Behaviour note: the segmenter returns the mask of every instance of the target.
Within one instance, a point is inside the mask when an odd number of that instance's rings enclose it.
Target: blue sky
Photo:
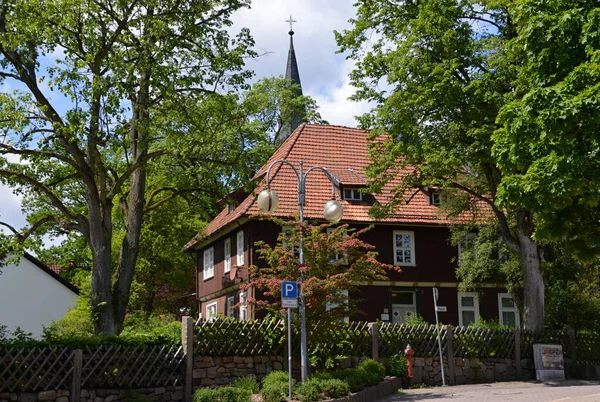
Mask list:
[[[286,21],[291,15],[295,21],[294,26],[294,45],[304,94],[312,97],[317,101],[322,117],[331,124],[348,126],[352,127],[356,126],[354,116],[365,113],[369,108],[368,104],[351,102],[347,99],[355,92],[349,83],[348,75],[353,67],[353,62],[345,59],[344,55],[338,54],[333,33],[350,27],[348,20],[356,14],[351,2],[342,0],[253,0],[251,9],[241,10],[234,15],[233,32],[242,27],[248,27],[254,36],[256,52],[266,55],[247,62],[247,67],[255,71],[257,79],[265,77],[284,75],[289,45],[289,25]],[[0,219],[18,228],[26,224],[20,209],[20,197],[13,194],[10,188],[0,185]],[[4,92],[14,89],[17,85],[6,82],[0,89]]]

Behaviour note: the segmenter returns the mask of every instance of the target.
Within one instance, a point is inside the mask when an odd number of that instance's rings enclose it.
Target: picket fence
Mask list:
[[[80,349],[65,347],[0,347],[0,394],[8,392],[33,392],[64,389],[70,390],[69,400],[77,400],[80,389],[132,389],[156,387],[185,386],[187,400],[191,397],[193,356],[247,356],[268,355],[287,356],[286,324],[276,321],[249,321],[217,320],[194,323],[190,317],[183,317],[182,344],[143,346],[113,345],[90,346]],[[600,365],[600,339],[596,336],[576,333],[572,330],[538,332],[446,326],[441,328],[441,346],[445,357],[514,359],[519,365],[522,359],[532,358],[532,344],[537,343],[549,343],[562,345],[565,358],[577,363]],[[319,322],[308,326],[309,352],[317,350],[324,356],[338,356],[385,358],[401,352],[410,343],[418,357],[439,356],[436,325],[411,326],[402,324],[357,322],[329,324]],[[292,354],[297,356],[300,342],[298,330],[294,330]]]

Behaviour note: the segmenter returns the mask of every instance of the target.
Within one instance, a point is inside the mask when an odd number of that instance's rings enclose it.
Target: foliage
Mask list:
[[[236,388],[239,388],[247,390],[252,394],[258,393],[259,391],[259,385],[256,379],[251,377],[243,377],[235,380],[231,385],[232,386]]]
[[[294,397],[302,402],[309,402],[316,401],[320,400],[321,389],[320,384],[321,384],[320,380],[309,378],[308,380],[298,386],[294,391]]]
[[[599,199],[597,191],[599,174],[598,163],[598,73],[597,6],[590,2],[523,0],[514,1],[430,0],[415,2],[394,2],[361,0],[351,29],[336,34],[338,46],[357,62],[350,79],[358,89],[352,99],[372,101],[377,107],[359,119],[363,127],[372,129],[370,153],[372,164],[367,172],[374,192],[385,190],[394,193],[391,202],[374,209],[377,216],[384,216],[412,197],[415,189],[440,188],[443,195],[441,210],[450,220],[460,224],[494,225],[502,242],[515,255],[507,268],[513,289],[522,284],[522,322],[527,329],[541,329],[544,323],[544,285],[541,248],[553,240],[590,257],[597,252]],[[471,279],[486,273],[480,271],[463,277]]]
[[[384,366],[380,363],[376,361],[371,359],[367,359],[361,363],[357,368],[358,373],[362,376],[366,386],[372,386],[377,384],[384,379],[386,370]]]
[[[480,319],[471,323],[468,327],[474,328],[478,328],[494,330],[505,330],[508,328],[500,323],[498,319],[488,320]]]
[[[357,369],[348,368],[340,371],[336,371],[332,374],[333,378],[339,379],[347,383],[349,387],[352,392],[357,392],[361,390],[365,387],[365,381],[362,375],[358,371]]]
[[[251,392],[245,389],[228,386],[213,389],[209,388],[201,388],[195,391],[194,396],[194,402],[249,402],[250,400]]]
[[[320,380],[319,383],[321,391],[327,399],[334,399],[342,397],[349,394],[350,390],[349,386],[346,382],[339,379],[328,379],[324,380]]]
[[[332,378],[326,378],[326,376],[319,375],[315,376],[312,376],[305,382],[294,389],[295,398],[303,402],[308,402],[317,401],[325,399],[334,399],[342,397],[350,393],[350,388],[347,382],[340,379]]]
[[[249,5],[246,1],[207,2],[195,0],[154,2],[145,0],[137,2],[42,0],[16,0],[0,5],[0,79],[9,83],[16,90],[1,94],[0,121],[3,141],[0,145],[0,180],[25,195],[23,205],[30,226],[13,237],[17,242],[33,244],[44,234],[81,233],[90,248],[93,262],[91,302],[95,315],[95,332],[120,333],[127,308],[144,214],[179,196],[223,191],[224,181],[245,177],[244,171],[250,164],[243,160],[243,153],[256,133],[239,128],[246,122],[231,115],[239,112],[237,96],[227,93],[242,85],[250,73],[242,70],[245,57],[254,57],[252,38],[247,29],[230,38],[231,15],[234,11]],[[115,228],[123,231],[116,261],[111,261]],[[150,173],[164,171],[164,180],[149,180]]]
[[[282,402],[286,400],[289,392],[289,380],[288,373],[281,371],[273,371],[263,378],[262,385],[260,393],[263,398],[263,402]],[[292,386],[295,382],[294,380]]]
[[[405,377],[407,374],[407,357],[403,354],[397,354],[390,357],[387,362],[387,373],[392,376],[401,377]]]
[[[329,235],[326,230],[330,226],[326,224],[321,225],[275,220],[279,225],[291,228],[281,232],[276,245],[272,246],[262,242],[257,242],[258,252],[261,259],[265,261],[269,268],[260,268],[254,265],[248,268],[252,279],[247,286],[259,289],[267,300],[251,300],[259,308],[264,308],[276,313],[281,310],[281,282],[286,281],[299,281],[302,271],[305,277],[302,290],[306,300],[307,322],[317,319],[333,322],[348,316],[354,311],[358,300],[347,297],[345,291],[350,292],[357,288],[356,283],[360,281],[383,280],[387,269],[398,268],[377,261],[374,247],[360,240],[360,236],[366,229],[358,231],[349,230],[347,225],[338,225]],[[304,238],[305,262],[304,266],[300,266],[295,244],[299,244],[301,232]],[[343,256],[343,260],[335,259],[335,255]]]
[[[403,324],[409,325],[412,326],[425,325],[429,325],[429,323],[425,320],[424,320],[422,316],[418,314],[413,314],[409,316],[408,316],[404,319]]]

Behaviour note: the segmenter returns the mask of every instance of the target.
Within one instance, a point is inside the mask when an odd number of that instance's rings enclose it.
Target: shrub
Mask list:
[[[304,383],[299,386],[295,391],[295,398],[299,399],[302,402],[309,402],[316,401],[320,400],[321,386],[321,381],[317,379],[310,378]]]
[[[249,402],[252,393],[246,389],[231,387],[233,386],[227,386],[214,389],[202,388],[197,390],[194,395],[194,402]]]
[[[397,354],[389,357],[387,371],[389,375],[399,377],[403,377],[407,375],[407,361],[406,357],[402,354]]]
[[[288,384],[288,373],[283,371],[273,371],[267,375],[263,378],[262,383],[263,387],[269,386],[273,384],[277,384],[282,382],[286,384]]]
[[[367,386],[372,386],[378,384],[385,376],[385,368],[382,364],[375,361],[371,359],[368,359],[361,363],[357,368],[359,373]]]
[[[235,388],[245,389],[247,390],[254,394],[254,393],[258,393],[259,389],[259,385],[256,379],[251,377],[241,377],[243,378],[239,378],[230,385],[234,387]]]
[[[288,383],[279,382],[277,383],[272,383],[268,385],[263,385],[263,386],[260,392],[264,402],[285,402],[289,391],[288,387]]]
[[[357,369],[345,369],[332,373],[333,378],[339,379],[347,383],[349,387],[352,392],[357,392],[363,389],[365,385],[365,381],[360,374]]]
[[[329,379],[325,380],[320,380],[319,383],[321,387],[321,392],[325,394],[328,398],[339,398],[346,395],[350,394],[350,389],[349,384],[342,380],[338,379]]]

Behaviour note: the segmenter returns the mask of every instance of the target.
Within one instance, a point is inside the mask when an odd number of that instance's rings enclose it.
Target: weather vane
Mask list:
[[[290,25],[290,32],[293,32],[293,23],[298,22],[295,20],[293,20],[291,14],[288,20],[285,20],[286,23],[287,21]]]

